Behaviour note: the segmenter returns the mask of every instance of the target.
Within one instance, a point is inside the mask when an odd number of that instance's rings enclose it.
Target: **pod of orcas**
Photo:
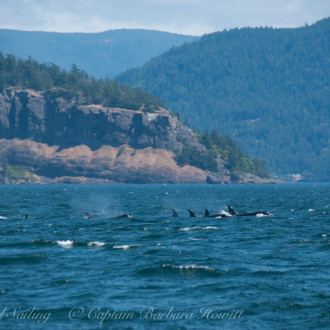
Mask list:
[[[222,213],[216,214],[210,214],[210,212],[206,208],[204,216],[198,216],[190,209],[188,209],[188,210],[190,217],[199,218],[226,218],[234,216],[267,216],[272,215],[267,211],[260,211],[244,213],[237,213],[229,204],[228,206],[229,214]],[[120,215],[108,218],[106,219],[109,219],[132,218],[130,217],[133,217],[128,214],[122,214]],[[87,212],[85,212],[87,219],[92,220],[95,218],[92,215]],[[172,217],[179,217],[179,216],[176,210],[172,208]]]
[[[208,210],[209,209],[205,209],[205,213],[204,216],[196,216],[196,214],[190,209],[188,209],[190,216],[191,217],[198,218],[196,217],[207,218],[209,217],[214,218],[227,218],[233,216],[267,216],[272,215],[267,211],[261,211],[242,213],[237,213],[229,204],[228,206],[229,214],[222,214],[224,213],[216,214],[210,214]],[[172,209],[172,211],[176,211],[174,210]]]
[[[205,211],[204,216],[198,216],[190,209],[188,209],[188,210],[190,217],[197,218],[226,218],[234,216],[270,216],[271,214],[270,212],[266,211],[261,211],[242,213],[237,213],[229,204],[228,206],[229,214],[222,213],[216,214],[210,214],[210,213],[207,208]],[[128,214],[121,214],[119,215],[106,218],[109,219],[117,219],[128,218],[132,218],[132,216]],[[95,220],[94,216],[87,212],[85,212],[85,215],[88,220]],[[172,208],[172,217],[179,217],[179,216],[176,210]],[[26,214],[24,216],[26,220],[29,216],[30,215]]]
[[[229,204],[228,206],[229,214],[222,213],[216,214],[210,214],[210,212],[206,208],[204,216],[198,216],[190,209],[188,209],[188,210],[190,217],[199,218],[226,218],[234,216],[267,216],[272,215],[267,211],[261,211],[242,213],[237,213]],[[128,214],[122,214],[120,215],[108,218],[106,219],[115,219],[128,218],[132,218],[132,216]],[[85,212],[87,219],[92,220],[95,218],[92,215],[87,212]],[[172,208],[172,217],[179,217],[179,216],[176,210]]]

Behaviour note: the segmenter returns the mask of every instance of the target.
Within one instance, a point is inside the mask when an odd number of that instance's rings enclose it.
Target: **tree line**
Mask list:
[[[63,97],[67,99],[74,99],[79,105],[88,104],[100,104],[107,107],[119,107],[134,110],[154,111],[165,106],[164,102],[150,94],[144,92],[139,88],[132,88],[121,84],[114,80],[104,79],[98,79],[91,77],[84,71],[73,64],[69,73],[52,63],[46,64],[42,64],[30,58],[24,60],[16,58],[13,54],[4,56],[0,51],[0,89],[11,87],[18,87],[24,89],[32,89],[38,91],[46,91],[48,96],[57,97]]]

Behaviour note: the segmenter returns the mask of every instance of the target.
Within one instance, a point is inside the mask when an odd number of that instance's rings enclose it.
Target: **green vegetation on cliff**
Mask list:
[[[176,158],[179,165],[189,164],[200,168],[206,170],[217,172],[218,168],[216,157],[220,156],[225,162],[226,168],[232,172],[240,173],[244,172],[251,173],[263,178],[269,178],[270,174],[266,169],[267,165],[265,161],[257,158],[252,160],[244,153],[231,137],[227,136],[220,136],[215,128],[210,134],[207,130],[204,134],[199,134],[199,141],[206,147],[207,151],[199,151],[197,148],[189,146],[185,146],[180,154]]]
[[[3,160],[0,164],[1,167],[2,165],[2,169],[0,166],[0,177],[3,177],[15,180],[21,180],[25,181],[34,182],[35,178],[32,173],[28,171],[25,167],[17,165],[12,165],[7,162],[7,160]]]
[[[300,173],[305,179],[330,180],[329,111],[329,83],[330,69],[329,52],[330,18],[309,26],[292,29],[252,28],[236,29],[205,35],[195,42],[174,48],[147,63],[139,69],[133,69],[117,77],[120,82],[143,88],[143,90],[163,99],[172,110],[180,113],[183,118],[189,120],[189,124],[201,130],[217,128],[221,135],[231,135],[248,155],[267,159],[271,170],[279,174]]]
[[[47,91],[49,96],[58,97],[63,97],[67,99],[75,99],[78,104],[99,104],[110,107],[119,107],[134,110],[142,109],[145,111],[153,111],[165,106],[164,103],[158,98],[143,92],[138,88],[130,88],[115,81],[111,81],[107,79],[97,79],[88,76],[86,72],[77,68],[76,65],[72,65],[71,71],[67,72],[54,64],[41,64],[30,58],[26,60],[17,59],[14,55],[10,55],[4,56],[0,51],[0,89],[11,87],[26,89],[32,89],[38,91]]]

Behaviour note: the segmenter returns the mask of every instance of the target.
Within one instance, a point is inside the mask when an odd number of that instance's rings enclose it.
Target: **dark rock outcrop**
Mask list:
[[[80,106],[73,102],[69,102],[59,98],[49,98],[40,92],[5,89],[0,95],[0,138],[10,139],[14,138],[31,139],[35,141],[63,147],[70,147],[85,144],[94,150],[104,145],[118,146],[127,144],[134,148],[163,148],[174,151],[182,149],[182,145],[193,145],[200,149],[204,147],[199,144],[196,136],[191,129],[181,124],[176,117],[166,110],[158,111],[154,113],[147,113],[115,108],[108,108],[96,105]]]

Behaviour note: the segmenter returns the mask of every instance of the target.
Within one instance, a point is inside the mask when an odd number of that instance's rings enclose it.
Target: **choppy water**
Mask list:
[[[293,184],[287,185],[54,185],[0,186],[0,329],[238,329],[325,329],[330,327],[330,257],[329,184]],[[233,217],[221,219],[205,218],[190,218],[187,209],[192,208],[196,214],[202,215],[206,207],[213,213],[227,211],[228,203],[241,212],[264,210],[271,212],[270,217]],[[127,212],[133,217],[120,219],[110,218]],[[172,218],[171,207],[177,210],[180,218]],[[85,212],[92,213],[94,220],[86,219]]]

